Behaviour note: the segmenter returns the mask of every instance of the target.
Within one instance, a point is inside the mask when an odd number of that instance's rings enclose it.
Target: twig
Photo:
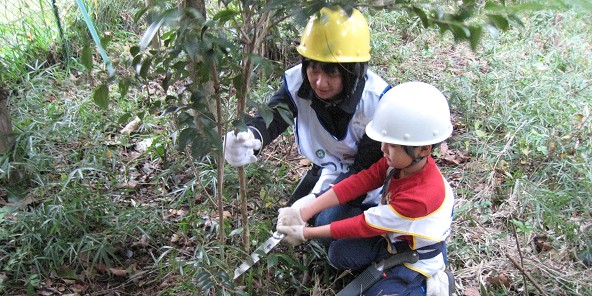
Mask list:
[[[295,294],[296,295],[301,295],[303,291],[303,287],[306,287],[308,282],[310,279],[310,274],[308,269],[307,268],[302,276],[302,278],[301,285],[299,285]],[[305,255],[304,253],[302,262],[306,262],[306,254]]]
[[[538,283],[535,279],[520,266],[517,261],[508,254],[506,254],[506,256],[519,271],[528,279],[543,296],[548,296],[548,295]]]
[[[520,260],[520,266],[522,267],[524,266],[524,262],[522,253],[516,229],[516,225],[512,224],[513,228],[512,226],[513,233],[515,240],[518,253]],[[518,180],[517,180],[514,186],[513,190],[511,194],[513,197],[517,197],[520,192],[520,184]],[[525,295],[528,295],[528,289],[527,282],[525,277],[523,277]]]
[[[523,258],[520,246],[517,234],[516,227],[513,223],[512,225],[513,233],[516,243],[516,245],[518,253],[520,260],[520,267],[522,268],[524,263],[523,260]],[[525,276],[523,276],[524,286],[525,295],[528,295],[528,291],[527,280]]]

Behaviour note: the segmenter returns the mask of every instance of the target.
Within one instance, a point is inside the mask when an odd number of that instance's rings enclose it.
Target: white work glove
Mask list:
[[[283,243],[286,243],[293,246],[297,246],[301,244],[306,241],[303,233],[305,225],[304,224],[300,225],[283,226],[278,224],[276,228],[277,231],[286,235],[282,240]]]
[[[301,215],[300,214],[300,209],[297,209],[290,207],[279,208],[279,213],[277,221],[278,228],[280,226],[294,226],[305,225],[305,223],[302,219]]]
[[[435,274],[428,278],[426,284],[426,296],[437,296],[448,295],[450,294],[449,285],[450,285],[448,275],[442,269]]]
[[[291,205],[291,208],[298,209],[298,210],[314,201],[316,199],[316,195],[312,193],[302,197],[296,201]]]
[[[236,134],[232,131],[228,132],[226,135],[224,151],[224,156],[227,162],[233,166],[237,167],[258,161],[254,153],[254,149],[257,150],[261,148],[261,141],[255,138],[253,133],[250,129],[247,131]]]

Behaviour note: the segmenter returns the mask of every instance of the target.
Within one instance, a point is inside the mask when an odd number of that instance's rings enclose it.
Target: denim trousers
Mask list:
[[[362,270],[374,262],[381,260],[391,255],[388,251],[388,244],[386,239],[381,236],[369,238],[345,239],[336,240],[330,239],[319,239],[319,242],[323,244],[327,249],[329,262],[334,267],[338,269],[351,269],[353,272]],[[385,277],[381,279],[367,290],[364,294],[369,296],[382,295],[395,295],[422,296],[426,295],[425,284],[426,278],[421,274],[408,268],[403,265],[399,265],[385,271]],[[347,204],[343,204],[323,211],[317,215],[315,222],[315,226],[325,225],[329,223],[361,214],[364,209],[359,207],[354,207]]]

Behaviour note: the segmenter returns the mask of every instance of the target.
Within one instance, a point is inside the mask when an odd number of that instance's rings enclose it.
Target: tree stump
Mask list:
[[[13,146],[14,142],[13,130],[8,107],[8,103],[9,91],[1,87],[0,88],[0,153],[5,153],[11,150]]]

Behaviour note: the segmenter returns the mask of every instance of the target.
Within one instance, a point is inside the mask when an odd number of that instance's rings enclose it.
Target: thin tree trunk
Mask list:
[[[267,12],[257,20],[251,19],[255,13],[251,11],[246,11],[242,17],[248,30],[244,31],[243,39],[246,43],[245,50],[243,57],[243,67],[242,71],[243,83],[238,95],[237,119],[242,117],[240,116],[246,112],[247,99],[250,88],[250,79],[253,69],[253,61],[250,57],[251,54],[259,54],[261,49],[261,44],[269,29],[269,20],[274,12]],[[249,251],[250,241],[250,231],[248,221],[248,196],[246,175],[243,167],[238,167],[238,175],[240,188],[241,214],[243,226],[243,246],[246,251]],[[250,36],[248,32],[253,32]],[[247,10],[246,6],[244,9]]]
[[[220,91],[220,83],[218,79],[218,72],[215,63],[211,65],[212,80],[202,86],[202,89],[207,97],[214,99],[207,100],[208,106],[215,115],[215,118],[218,134],[223,135],[222,108],[222,101]],[[224,225],[224,207],[223,194],[224,172],[224,158],[223,153],[219,153],[217,160],[218,165],[217,170],[217,177],[218,181],[216,187],[216,194],[219,222],[220,259],[224,261],[224,244],[226,240]],[[185,7],[193,8],[200,12],[206,18],[206,8],[204,0],[185,0]],[[197,81],[195,73],[198,70],[194,60],[188,66],[192,74],[192,80]],[[201,129],[201,124],[196,113],[194,113],[194,122],[197,128]],[[215,101],[215,107],[213,104]]]
[[[0,153],[5,153],[11,150],[14,143],[13,130],[9,111],[8,107],[8,103],[9,91],[1,87],[0,88]]]

